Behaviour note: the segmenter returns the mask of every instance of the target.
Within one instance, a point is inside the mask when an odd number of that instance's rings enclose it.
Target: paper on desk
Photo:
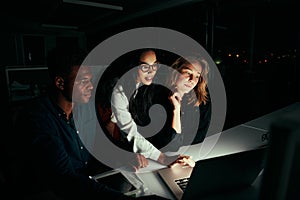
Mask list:
[[[180,147],[178,151],[176,152],[165,152],[166,155],[171,156],[178,155],[180,154],[192,156],[192,159],[195,161],[205,158],[205,157],[211,150],[217,141],[221,133],[217,134],[215,134],[205,138],[204,143],[195,144],[195,145],[184,146]],[[168,167],[152,160],[149,160],[149,164],[147,167],[139,169],[136,173],[143,173],[155,171],[163,168]]]
[[[147,161],[149,162],[148,166],[144,168],[140,168],[136,173],[145,173],[154,171],[160,169],[167,167],[167,166],[161,164],[155,161],[151,160]]]
[[[206,137],[205,140],[201,143],[185,146],[180,147],[178,151],[176,152],[166,152],[166,155],[172,156],[173,155],[177,155],[181,154],[182,155],[186,155],[191,156],[194,161],[197,161],[206,158],[206,157],[211,151],[217,142],[219,138],[221,133],[219,133]]]

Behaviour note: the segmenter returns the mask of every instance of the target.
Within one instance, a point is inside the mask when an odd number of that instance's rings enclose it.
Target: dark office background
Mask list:
[[[38,81],[35,70],[16,70],[12,71],[11,68],[30,68],[34,66],[44,66],[47,53],[52,47],[62,45],[78,45],[88,50],[92,49],[106,39],[113,35],[132,28],[147,26],[164,27],[179,31],[193,38],[207,50],[218,66],[224,82],[227,96],[227,115],[224,129],[240,124],[299,100],[300,96],[299,67],[299,57],[298,59],[300,41],[299,26],[299,14],[295,0],[216,0],[212,1],[194,0],[187,1],[171,0],[162,1],[158,0],[146,1],[135,0],[131,1],[118,0],[110,1],[93,0],[92,3],[110,4],[110,8],[102,8],[95,4],[91,6],[74,4],[69,1],[58,0],[34,1],[20,1],[12,0],[1,6],[1,30],[0,34],[1,46],[1,87],[3,102],[3,111],[21,104],[18,98],[14,99],[10,90],[14,81],[20,82],[19,77],[25,75],[28,80],[24,83],[30,85],[30,89],[34,90],[36,86],[43,87],[46,83]]]
[[[17,109],[29,99],[43,94],[48,77],[44,68],[47,52],[53,47],[63,45],[77,45],[89,51],[106,39],[116,34],[129,29],[147,26],[163,27],[173,29],[190,36],[205,48],[214,60],[222,76],[225,86],[227,98],[227,114],[224,129],[243,123],[300,100],[300,88],[299,49],[300,45],[299,18],[299,11],[296,0],[134,0],[91,0],[89,5],[80,5],[73,1],[65,0],[23,1],[11,0],[1,3],[0,12],[0,53],[1,99],[2,126],[1,137],[9,133],[10,121]],[[19,83],[29,87],[18,91],[13,88]],[[0,183],[5,181],[0,173]],[[1,144],[12,142],[2,140]],[[84,0],[79,2],[88,2]]]

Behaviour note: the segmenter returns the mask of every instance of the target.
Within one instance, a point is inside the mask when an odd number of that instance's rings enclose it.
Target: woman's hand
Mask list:
[[[178,164],[181,165],[186,166],[193,167],[195,166],[195,162],[192,158],[191,156],[183,155],[179,155],[177,159],[176,158],[175,162],[172,163],[168,166],[171,167],[172,167]]]
[[[178,164],[185,166],[195,167],[193,166],[195,166],[195,162],[196,161],[192,160],[191,156],[183,155],[168,156],[163,153],[161,153],[159,157],[158,162],[164,165],[166,165],[170,167],[172,167]]]
[[[148,166],[149,163],[147,157],[146,159],[143,155],[136,153],[138,154],[134,154],[131,158],[130,160],[129,158],[127,165],[131,171],[137,172],[140,168],[144,168]]]
[[[180,95],[176,92],[172,94],[169,98],[172,103],[174,106],[173,115],[172,124],[172,128],[179,134],[180,134],[182,130],[181,129],[181,121],[180,117],[181,103],[181,99]]]
[[[170,100],[174,106],[174,111],[179,111],[180,113],[181,103],[181,98],[178,92],[173,93],[170,97],[169,95],[169,98]]]

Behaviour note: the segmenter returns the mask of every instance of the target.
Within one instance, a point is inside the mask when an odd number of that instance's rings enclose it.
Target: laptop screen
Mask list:
[[[252,184],[264,167],[267,147],[266,147],[240,152],[221,156],[197,161],[194,168],[180,168],[179,165],[176,169],[168,168],[158,170],[158,173],[171,191],[176,199],[193,199],[213,195],[226,193],[248,187]],[[184,187],[184,182],[188,176],[188,184]],[[177,180],[181,180],[179,185]]]
[[[261,148],[227,155],[199,161],[196,164],[194,168],[189,181],[186,188],[182,199],[189,199],[197,197],[202,197],[224,193],[228,193],[237,191],[244,188],[249,187],[255,180],[264,167],[265,163],[266,151],[266,146],[265,148]]]

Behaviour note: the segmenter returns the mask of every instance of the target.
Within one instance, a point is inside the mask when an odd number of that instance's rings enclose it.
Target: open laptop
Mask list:
[[[248,187],[252,184],[264,167],[266,152],[266,147],[225,155],[197,161],[194,168],[186,167],[178,165],[172,168],[165,168],[157,171],[160,177],[161,177],[176,199],[195,199],[200,197],[203,198],[212,195],[226,193]]]

